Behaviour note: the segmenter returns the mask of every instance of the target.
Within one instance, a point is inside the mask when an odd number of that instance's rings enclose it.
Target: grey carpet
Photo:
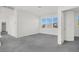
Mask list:
[[[63,45],[59,46],[58,47],[57,40],[57,36],[44,34],[37,34],[33,35],[27,36],[20,38],[17,39],[13,37],[8,35],[4,35],[0,40],[1,42],[2,40],[2,46],[0,48],[0,52],[78,52],[79,50],[79,38],[75,38],[75,41],[73,42],[65,42]]]

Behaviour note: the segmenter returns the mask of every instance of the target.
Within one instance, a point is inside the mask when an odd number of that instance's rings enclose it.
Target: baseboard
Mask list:
[[[75,37],[79,37],[79,36],[75,36]]]
[[[66,41],[75,41],[73,40],[63,40]]]
[[[39,34],[37,33],[33,33],[31,34],[19,36],[16,37],[19,38],[27,36],[30,36],[35,34]]]
[[[57,36],[57,34],[45,33],[39,32],[42,34],[46,34],[53,35]]]

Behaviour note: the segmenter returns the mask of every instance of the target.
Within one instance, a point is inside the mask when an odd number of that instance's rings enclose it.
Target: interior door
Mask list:
[[[72,11],[66,11],[65,14],[65,40],[68,41],[74,41],[74,12]]]

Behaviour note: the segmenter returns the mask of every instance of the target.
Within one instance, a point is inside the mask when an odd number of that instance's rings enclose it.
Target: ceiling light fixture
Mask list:
[[[42,8],[42,6],[38,6],[38,8]]]

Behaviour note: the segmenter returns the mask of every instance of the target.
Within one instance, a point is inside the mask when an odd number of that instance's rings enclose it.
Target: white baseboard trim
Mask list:
[[[75,37],[79,37],[79,36],[75,36]]]
[[[39,34],[37,33],[34,33],[30,34],[21,36],[17,36],[17,38],[26,37],[24,36],[29,36],[35,34]]]
[[[57,36],[57,34],[45,33],[39,32],[43,34],[55,35]]]
[[[73,40],[64,40],[67,41],[75,41]]]

